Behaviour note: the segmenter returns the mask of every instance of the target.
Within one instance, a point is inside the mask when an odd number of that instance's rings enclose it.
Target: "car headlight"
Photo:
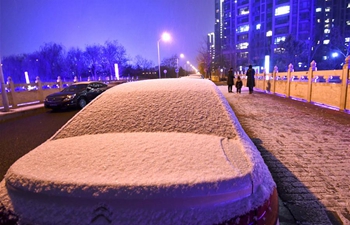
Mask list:
[[[77,94],[72,94],[74,95],[68,95],[62,100],[65,101],[69,101],[73,99],[76,95]]]

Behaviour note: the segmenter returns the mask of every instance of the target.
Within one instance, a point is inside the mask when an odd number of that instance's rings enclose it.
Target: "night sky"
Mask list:
[[[180,65],[185,64],[187,60],[196,65],[196,57],[201,44],[205,41],[207,34],[214,31],[214,1],[210,0],[0,0],[0,56],[8,56],[14,54],[31,53],[38,50],[46,43],[55,43],[62,44],[67,51],[72,47],[79,47],[83,50],[87,45],[96,44],[103,44],[107,40],[111,41],[116,40],[125,47],[128,56],[133,59],[137,54],[157,64],[157,42],[165,30],[172,35],[172,41],[168,43],[160,42],[160,53],[161,59],[177,54],[184,54],[186,59],[180,59]]]

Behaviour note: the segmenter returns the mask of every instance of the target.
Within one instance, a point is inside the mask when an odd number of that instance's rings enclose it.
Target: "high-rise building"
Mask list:
[[[210,61],[213,62],[215,58],[215,33],[213,32],[208,34],[208,38],[207,42],[208,44],[207,48],[209,51],[209,52],[211,59]]]
[[[350,0],[310,0],[306,1],[302,0],[215,0],[215,62],[217,66],[233,67],[237,70],[244,68],[251,64],[269,72],[276,65],[283,71],[287,70],[288,66],[291,62],[296,70],[303,70],[310,65],[311,60],[315,60],[320,66],[338,67],[348,53],[350,37]],[[269,64],[266,64],[266,59],[269,59]],[[338,56],[338,59],[332,58]]]

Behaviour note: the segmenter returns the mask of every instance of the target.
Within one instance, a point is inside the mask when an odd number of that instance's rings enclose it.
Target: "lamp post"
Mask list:
[[[2,99],[5,113],[6,112],[9,112],[9,105],[8,98],[5,86],[5,84],[3,75],[2,64],[0,59],[0,79],[2,95]],[[1,60],[1,56],[0,58]]]
[[[161,40],[165,41],[169,41],[171,37],[170,36],[167,32],[164,32],[161,37],[162,38],[158,40],[157,44],[158,56],[158,60],[159,78],[161,78],[160,63],[160,47],[159,49],[160,42]]]
[[[188,65],[191,63],[188,61],[186,63],[186,67],[185,76],[187,76]]]
[[[176,63],[177,61],[176,69],[176,73],[178,79],[179,67],[179,59],[177,56],[177,60]],[[180,56],[180,58],[184,58],[184,54],[181,53]]]

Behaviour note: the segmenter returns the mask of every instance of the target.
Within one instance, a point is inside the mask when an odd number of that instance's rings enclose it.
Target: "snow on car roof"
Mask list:
[[[122,84],[110,89],[101,95],[87,107],[74,117],[54,136],[54,139],[90,134],[118,132],[181,132],[190,133],[207,134],[231,138],[236,138],[237,132],[233,124],[238,122],[234,120],[229,110],[233,111],[228,104],[222,104],[226,101],[221,93],[212,82],[207,80],[177,79],[158,79]]]

